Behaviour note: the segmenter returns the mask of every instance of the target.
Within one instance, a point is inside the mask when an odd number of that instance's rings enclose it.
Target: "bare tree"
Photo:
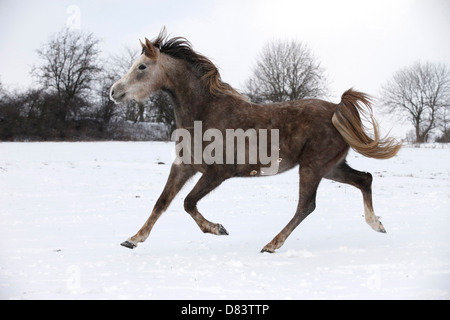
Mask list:
[[[122,52],[118,54],[114,55],[109,58],[108,65],[111,69],[115,76],[120,78],[129,71],[129,70],[139,56],[140,52],[139,49],[134,49],[128,46],[124,46]]]
[[[0,100],[5,94],[5,90],[1,81],[1,77],[0,79]]]
[[[96,109],[95,111],[96,115],[96,119],[100,121],[105,124],[110,122],[113,118],[117,116],[119,112],[117,106],[110,98],[110,88],[117,78],[113,76],[109,70],[102,70],[100,79],[98,85],[97,94],[98,92],[98,103],[96,103]]]
[[[292,41],[279,41],[267,44],[261,52],[254,68],[252,76],[246,81],[246,93],[253,102],[278,102],[325,96],[328,91],[324,71],[317,59],[306,45],[300,42]]]
[[[97,115],[97,119],[104,123],[108,123],[115,118],[124,118],[123,114],[127,114],[126,109],[130,108],[130,104],[123,106],[116,105],[110,98],[110,90],[112,86],[122,75],[126,73],[138,56],[136,51],[133,50],[128,47],[125,47],[122,53],[111,56],[106,60],[104,60],[99,82],[98,93],[99,98],[98,106],[96,111]]]
[[[442,120],[440,122],[440,128],[442,132],[442,135],[436,140],[439,142],[450,142],[450,102],[445,109],[442,116]]]
[[[416,142],[426,142],[434,129],[443,125],[448,115],[448,109],[450,106],[450,71],[446,65],[427,62],[423,63],[417,62],[411,66],[401,69],[394,74],[392,79],[382,86],[382,90],[381,99],[387,112],[405,116],[415,129]]]
[[[94,81],[98,76],[99,71],[101,70],[98,58],[99,52],[98,45],[99,41],[93,35],[67,29],[63,30],[52,36],[46,44],[37,52],[43,63],[32,68],[32,75],[37,79],[39,84],[48,91],[53,91],[60,98],[60,105],[57,111],[57,118],[61,121],[66,121],[69,113],[75,118],[78,113],[86,101],[86,97],[91,91]]]

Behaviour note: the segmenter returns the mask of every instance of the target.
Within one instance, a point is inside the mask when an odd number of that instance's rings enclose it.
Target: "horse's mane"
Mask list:
[[[160,52],[168,55],[174,58],[186,61],[196,69],[202,80],[208,88],[210,93],[215,96],[228,95],[233,95],[243,100],[247,100],[247,98],[232,88],[229,84],[222,81],[217,67],[206,57],[194,51],[190,42],[185,37],[180,37],[168,38],[165,26],[160,32],[157,38],[151,41],[153,46],[159,48]],[[143,52],[144,54],[145,49],[144,47]]]

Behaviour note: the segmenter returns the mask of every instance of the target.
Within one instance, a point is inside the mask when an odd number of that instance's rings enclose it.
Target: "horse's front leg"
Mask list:
[[[197,208],[197,204],[200,200],[218,186],[229,177],[226,174],[217,170],[213,168],[205,172],[194,187],[192,191],[189,193],[185,199],[184,204],[185,211],[189,213],[195,221],[201,230],[205,233],[209,233],[217,235],[228,235],[227,231],[221,224],[213,223],[204,218],[204,216],[199,212]]]
[[[148,220],[136,234],[121,244],[123,246],[132,249],[136,247],[139,242],[144,242],[148,237],[154,225],[163,212],[167,209],[171,202],[185,184],[196,172],[192,166],[181,164],[173,164],[167,181],[164,189],[157,201]]]

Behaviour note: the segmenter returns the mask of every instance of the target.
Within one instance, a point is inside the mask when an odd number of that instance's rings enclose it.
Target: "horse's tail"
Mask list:
[[[349,89],[342,95],[341,100],[332,118],[332,122],[335,127],[342,136],[345,141],[355,150],[364,156],[379,159],[387,159],[396,155],[402,145],[394,139],[389,137],[379,138],[379,130],[378,125],[373,115],[370,98],[366,94]],[[373,130],[374,138],[369,137],[366,129],[361,120],[361,116],[373,126]]]

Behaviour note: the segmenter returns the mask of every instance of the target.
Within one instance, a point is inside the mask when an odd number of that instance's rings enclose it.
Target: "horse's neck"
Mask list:
[[[199,118],[203,113],[205,108],[210,102],[211,96],[205,87],[202,81],[186,64],[181,61],[173,61],[173,64],[169,68],[165,68],[168,80],[162,91],[167,92],[171,97],[175,105],[175,110],[174,110],[177,123],[177,127],[187,127],[192,126],[194,121],[199,119]]]

